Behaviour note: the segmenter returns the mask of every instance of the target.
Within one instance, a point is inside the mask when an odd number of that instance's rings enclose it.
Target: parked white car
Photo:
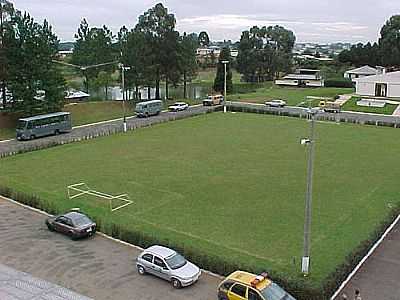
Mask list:
[[[282,107],[286,106],[286,102],[283,100],[277,100],[279,99],[275,100],[267,101],[265,103],[266,106],[273,107]]]
[[[181,111],[185,110],[189,108],[189,105],[187,103],[183,102],[178,102],[174,103],[175,104],[169,106],[168,109],[170,111],[175,111],[173,112]]]
[[[179,288],[190,285],[198,280],[201,274],[200,268],[188,261],[182,256],[174,250],[158,245],[154,245],[144,250],[138,257],[136,263],[138,272],[141,276],[147,273],[154,275],[171,282],[174,288]]]

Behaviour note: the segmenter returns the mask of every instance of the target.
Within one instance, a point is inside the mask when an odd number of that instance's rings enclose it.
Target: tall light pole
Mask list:
[[[220,62],[224,65],[224,113],[226,113],[226,102],[227,86],[227,65],[229,62],[228,60],[224,60]]]
[[[123,131],[126,132],[127,132],[126,114],[125,105],[125,97],[126,99],[125,90],[125,72],[126,70],[130,70],[130,68],[131,67],[125,66],[122,64],[118,65],[120,66],[122,73],[121,77],[122,81],[122,86],[123,104]]]
[[[307,186],[306,195],[305,210],[304,233],[304,244],[302,262],[302,273],[307,276],[309,272],[310,258],[310,248],[311,226],[312,204],[312,198],[313,176],[314,161],[315,133],[315,116],[318,112],[318,110],[309,108],[308,112],[311,118],[310,123],[310,134],[308,139],[302,139],[300,144],[304,144],[308,146],[308,156],[307,179]]]

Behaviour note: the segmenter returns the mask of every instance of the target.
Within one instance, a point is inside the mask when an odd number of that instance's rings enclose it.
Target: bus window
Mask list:
[[[17,129],[25,129],[27,122],[25,121],[19,121],[17,125]]]

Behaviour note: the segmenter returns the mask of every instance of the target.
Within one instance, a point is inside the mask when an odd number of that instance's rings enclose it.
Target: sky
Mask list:
[[[380,29],[391,16],[400,13],[400,0],[268,0],[248,0],[244,1],[230,0],[172,0],[164,1],[134,0],[11,0],[16,8],[22,11],[27,11],[39,22],[46,19],[52,24],[55,32],[62,41],[72,41],[82,18],[86,18],[91,26],[101,26],[105,23],[115,34],[124,25],[132,29],[137,22],[139,16],[157,3],[162,2],[169,12],[174,14],[177,21],[177,29],[181,32],[199,32],[205,30],[213,41],[229,40],[236,41],[240,39],[241,32],[255,25],[259,26],[280,25],[294,32],[298,42],[315,42],[320,43],[343,42],[355,43],[360,42],[377,41]]]

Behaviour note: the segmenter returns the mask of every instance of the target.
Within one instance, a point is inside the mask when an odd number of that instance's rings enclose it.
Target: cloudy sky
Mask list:
[[[357,42],[376,41],[381,27],[391,15],[400,14],[400,0],[263,0],[248,0],[244,1],[226,0],[167,0],[162,2],[177,19],[177,29],[182,32],[198,32],[204,30],[208,32],[212,40],[220,40],[227,39],[238,40],[242,31],[254,25],[265,26],[278,24],[294,31],[298,42]],[[85,17],[91,26],[100,26],[104,23],[116,33],[122,25],[133,27],[136,23],[139,15],[160,1],[140,0],[11,0],[17,9],[29,12],[38,22],[46,18],[53,25],[56,33],[62,41],[72,41],[81,19]]]

